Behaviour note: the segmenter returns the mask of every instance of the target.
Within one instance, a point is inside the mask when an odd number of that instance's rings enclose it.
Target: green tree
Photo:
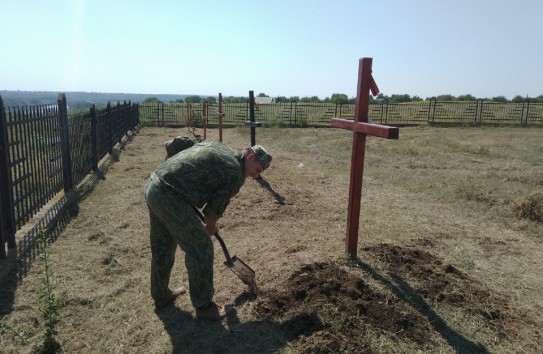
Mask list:
[[[458,96],[457,100],[462,101],[475,101],[477,100],[476,97],[475,97],[470,94],[465,94],[467,95],[462,95]]]
[[[401,103],[410,102],[411,100],[410,95],[406,94],[399,95],[397,94],[393,94],[390,99],[390,102],[393,103]]]
[[[280,103],[289,102],[288,98],[287,98],[284,96],[278,96],[275,100],[276,103]]]
[[[217,97],[215,96],[209,96],[204,100],[207,101],[209,103],[217,103]]]
[[[308,97],[310,96],[305,96],[300,99],[301,102],[320,102],[320,98],[319,100],[318,96],[314,96]]]
[[[493,97],[492,100],[494,102],[505,103],[509,102],[507,98],[504,96],[495,96],[497,97]]]
[[[345,103],[349,102],[347,101],[349,100],[347,95],[345,94],[338,93],[334,93],[333,95],[332,93],[331,100],[332,102],[336,102],[339,100]]]
[[[266,97],[268,96],[264,93],[259,93],[257,97]]]
[[[443,94],[445,95],[440,95],[436,97],[436,100],[439,101],[454,101],[455,99],[456,98],[452,95],[448,94]]]
[[[244,103],[248,102],[248,97],[238,97],[230,96],[222,99],[225,101],[223,102],[228,103]]]
[[[319,100],[318,96],[314,96],[308,97],[310,96],[304,96],[306,97],[302,97],[300,101],[305,102],[320,102],[320,98]]]
[[[161,101],[159,100],[155,97],[149,97],[145,99],[142,103],[143,104],[153,104],[158,103]]]
[[[516,95],[512,100],[513,103],[523,103],[525,100],[525,98],[519,95]]]
[[[185,102],[189,103],[200,103],[202,102],[202,98],[201,96],[193,95],[185,98]]]

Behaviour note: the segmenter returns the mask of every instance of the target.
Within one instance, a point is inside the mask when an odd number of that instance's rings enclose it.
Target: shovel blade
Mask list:
[[[247,264],[237,257],[233,256],[230,260],[230,262],[227,261],[223,263],[231,270],[247,285],[252,289],[256,289],[255,275],[255,271],[248,266]]]

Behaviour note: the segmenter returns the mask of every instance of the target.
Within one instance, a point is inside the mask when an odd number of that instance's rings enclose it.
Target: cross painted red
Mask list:
[[[372,76],[372,58],[363,58],[359,60],[359,67],[357,91],[357,96],[355,104],[355,115],[354,120],[349,120],[337,118],[333,118],[331,122],[332,126],[353,131],[353,137],[348,208],[346,236],[346,251],[353,257],[357,257],[357,250],[361,197],[366,137],[367,135],[380,137],[388,139],[399,139],[399,128],[383,125],[368,123],[369,99],[370,90],[374,97],[380,92]]]

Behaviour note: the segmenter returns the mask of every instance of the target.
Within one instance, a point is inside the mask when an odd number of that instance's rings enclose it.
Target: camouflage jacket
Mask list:
[[[217,219],[222,216],[232,197],[238,193],[244,182],[244,164],[245,160],[242,152],[237,151],[217,141],[204,141],[178,153],[161,164],[155,172],[161,183],[168,189],[177,194],[187,202],[199,208],[205,207],[203,212],[206,216]]]

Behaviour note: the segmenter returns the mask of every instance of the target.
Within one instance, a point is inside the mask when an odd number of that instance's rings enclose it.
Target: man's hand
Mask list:
[[[219,231],[216,225],[216,219],[205,217],[205,228],[210,236],[211,236],[218,232]]]

